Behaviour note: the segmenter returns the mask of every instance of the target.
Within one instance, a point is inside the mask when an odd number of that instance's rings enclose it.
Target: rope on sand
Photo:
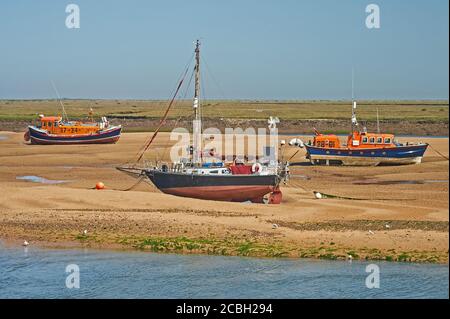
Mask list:
[[[122,191],[129,191],[131,190],[138,185],[144,180],[146,176],[145,175],[141,175],[138,180],[138,181],[128,188],[121,190]]]
[[[403,198],[388,198],[390,199],[383,198],[379,199],[375,198],[358,198],[342,196],[335,195],[322,193],[315,191],[313,191],[314,194],[316,199],[334,198],[337,199],[356,200],[372,200],[370,201],[381,200],[385,201],[388,200],[413,200],[415,199]]]
[[[448,158],[450,157],[446,156],[437,150],[433,147],[432,146],[431,144],[428,144],[431,149],[436,153],[448,161],[450,159]]]

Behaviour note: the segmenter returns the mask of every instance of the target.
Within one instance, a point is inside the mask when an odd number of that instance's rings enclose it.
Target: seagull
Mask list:
[[[374,232],[370,230],[367,232],[371,235],[374,235]]]
[[[323,196],[322,195],[320,192],[314,192],[315,198],[318,199],[322,199]]]
[[[278,224],[272,224],[272,229],[276,229],[280,226]]]
[[[29,245],[29,242],[25,240],[23,243],[23,247],[24,245],[25,247]]]
[[[350,262],[353,260],[353,256],[349,254],[347,257]]]
[[[87,236],[85,235],[87,235],[87,231],[86,229],[83,231],[83,235]]]
[[[391,227],[388,223],[387,225],[386,223],[385,228],[390,229]]]

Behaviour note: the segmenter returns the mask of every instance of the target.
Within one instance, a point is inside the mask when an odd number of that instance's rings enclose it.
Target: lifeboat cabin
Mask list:
[[[355,131],[347,137],[346,144],[342,145],[337,135],[323,135],[317,132],[312,143],[310,142],[305,145],[307,152],[306,156],[313,165],[335,165],[376,166],[382,164],[386,165],[397,164],[415,164],[420,163],[428,145],[425,143],[413,144],[409,143],[403,144],[394,141],[394,135],[390,134],[359,132]]]
[[[365,132],[355,132],[347,137],[347,144],[341,145],[338,136],[334,135],[327,135],[317,134],[314,138],[313,142],[313,146],[323,148],[347,148],[351,149],[370,148],[376,148],[395,147],[394,140],[394,135],[390,134],[367,133]]]
[[[50,134],[59,135],[66,135],[85,134],[96,133],[100,130],[104,128],[106,123],[101,122],[97,123],[94,122],[84,123],[78,121],[62,122],[62,117],[50,116],[41,116],[38,125],[39,128],[46,131]]]

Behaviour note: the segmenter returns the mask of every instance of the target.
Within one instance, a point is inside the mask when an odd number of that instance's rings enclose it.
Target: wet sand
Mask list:
[[[313,257],[331,259],[357,258],[429,262],[448,262],[448,222],[449,218],[448,189],[449,169],[448,162],[433,150],[437,151],[448,157],[448,138],[420,138],[431,144],[421,165],[373,167],[319,167],[307,165],[303,149],[291,160],[299,165],[291,167],[292,179],[283,188],[283,204],[273,205],[217,202],[182,198],[161,193],[150,184],[142,182],[131,190],[125,191],[136,183],[135,179],[116,170],[116,166],[132,160],[149,135],[145,133],[125,133],[116,145],[40,146],[24,144],[21,133],[0,132],[0,238],[8,243],[21,244],[25,239],[32,245],[59,247],[86,246],[100,248],[137,249],[169,252],[256,256]],[[147,158],[167,158],[168,134],[162,132],[148,154]],[[51,182],[46,184],[16,179],[21,176],[40,176]],[[313,197],[314,191],[353,199],[328,198],[319,200]],[[107,189],[100,191],[92,189],[99,180],[106,184]],[[297,150],[291,149],[286,154],[287,158]],[[54,184],[50,181],[63,182]]]

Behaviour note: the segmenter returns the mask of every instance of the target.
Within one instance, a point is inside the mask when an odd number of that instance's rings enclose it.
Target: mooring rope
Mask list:
[[[448,158],[450,157],[446,156],[437,150],[433,147],[432,146],[431,144],[428,144],[431,149],[436,153],[448,161],[450,159]]]
[[[328,194],[315,191],[313,191],[314,195],[319,194],[324,198],[347,199],[345,200],[364,200],[377,201],[384,200],[382,201],[395,200],[414,200],[416,199],[404,198],[379,198],[381,199],[373,198],[359,198],[343,196]]]
[[[141,174],[136,183],[135,183],[131,186],[125,189],[121,190],[118,191],[129,191],[131,190],[140,184],[145,178],[146,177],[145,174],[141,173]]]

